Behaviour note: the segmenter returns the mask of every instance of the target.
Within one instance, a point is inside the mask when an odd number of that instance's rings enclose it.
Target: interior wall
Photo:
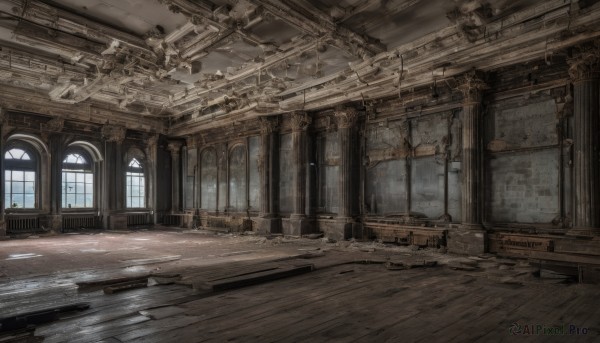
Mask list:
[[[210,147],[203,150],[201,154],[200,167],[200,207],[202,210],[213,211],[217,211],[217,177],[218,173],[217,164],[217,158],[215,148]]]
[[[249,210],[254,211],[258,211],[260,207],[260,180],[259,167],[260,145],[260,136],[253,136],[248,138],[248,186],[248,204]]]
[[[496,223],[549,223],[560,216],[560,172],[562,155],[559,147],[558,124],[555,99],[547,92],[531,98],[521,97],[495,102],[490,105],[485,121],[486,154],[487,158],[486,171],[487,182],[486,205],[487,220]]]
[[[460,111],[445,111],[415,118],[391,120],[383,122],[367,123],[365,134],[366,147],[365,152],[365,182],[364,207],[367,214],[383,216],[405,215],[410,214],[417,217],[436,219],[446,214],[450,214],[454,221],[460,220]]]
[[[339,207],[339,168],[340,154],[338,133],[334,131],[332,132],[326,132],[316,135],[316,158],[317,162],[316,166],[317,184],[317,197],[318,201],[317,206],[317,212],[332,214],[338,213]]]

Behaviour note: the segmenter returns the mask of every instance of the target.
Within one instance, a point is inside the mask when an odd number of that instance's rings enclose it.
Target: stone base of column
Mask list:
[[[40,219],[40,223],[43,228],[46,232],[50,230],[56,232],[54,233],[58,233],[62,232],[62,215],[47,215],[45,216],[41,216]]]
[[[321,229],[324,233],[325,237],[338,241],[352,238],[359,239],[363,239],[362,225],[354,221],[353,218],[336,218],[334,222],[330,224],[321,226]]]
[[[600,237],[600,228],[584,227],[575,227],[567,231],[567,235],[569,236],[584,237]]]
[[[278,233],[282,233],[281,224],[281,218],[277,218],[271,217],[265,216],[267,217],[260,217],[256,219],[257,227],[257,233],[262,235],[266,235]]]
[[[111,230],[127,230],[127,215],[125,214],[111,214],[108,218],[108,229]]]
[[[457,228],[452,228],[448,230],[447,242],[448,252],[457,254],[470,255],[479,255],[485,253],[487,249],[487,234],[481,225],[462,225]]]
[[[7,236],[6,227],[6,223],[3,219],[1,222],[0,220],[0,240],[4,240],[10,238]]]
[[[284,235],[295,236],[299,236],[312,233],[312,224],[310,219],[303,215],[298,215],[292,214],[289,219],[288,225],[283,225],[283,231],[282,229]]]

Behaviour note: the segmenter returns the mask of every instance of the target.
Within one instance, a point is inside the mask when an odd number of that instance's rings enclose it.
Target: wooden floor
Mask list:
[[[306,274],[234,290],[221,292],[191,288],[184,284],[162,285],[105,295],[102,291],[80,292],[75,284],[81,275],[89,275],[90,270],[6,279],[0,279],[0,298],[3,315],[28,310],[79,302],[90,302],[89,310],[67,314],[58,321],[38,326],[32,334],[46,342],[358,342],[509,342],[520,340],[540,342],[569,341],[600,342],[600,287],[591,285],[545,283],[518,270],[519,262],[503,262],[494,258],[472,259],[480,265],[470,270],[454,270],[451,255],[441,260],[440,255],[415,252],[364,249],[338,245],[325,248],[315,243],[313,247],[292,244],[287,257],[230,260],[225,263],[198,266],[190,265],[160,269],[180,272],[187,284],[220,279],[232,275],[268,268],[313,263],[316,270]],[[388,259],[403,261],[438,257],[441,267],[388,270],[380,261]],[[108,277],[118,272],[118,267],[94,271],[94,278]],[[323,256],[306,259],[306,251],[326,251]],[[550,330],[554,326],[564,327],[564,334]],[[580,334],[569,334],[576,328]],[[203,240],[197,234],[193,239]]]

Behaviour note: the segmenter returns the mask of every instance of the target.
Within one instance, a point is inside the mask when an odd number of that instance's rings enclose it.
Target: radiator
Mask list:
[[[41,231],[43,231],[40,225],[39,217],[35,216],[13,215],[14,216],[6,215],[6,223],[7,233],[11,234],[26,233]]]
[[[101,223],[101,217],[94,215],[63,215],[62,220],[62,227],[63,231],[66,230],[86,228],[87,229],[92,229],[99,228]]]
[[[127,214],[127,226],[130,227],[135,226],[152,225],[152,219],[150,213],[129,213],[131,214]]]

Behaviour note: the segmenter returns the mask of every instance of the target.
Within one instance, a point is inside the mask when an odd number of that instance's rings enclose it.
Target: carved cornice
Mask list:
[[[102,127],[101,132],[103,139],[104,139],[108,142],[113,142],[122,143],[126,136],[126,128],[121,126],[107,124]]]
[[[259,119],[259,123],[261,135],[265,135],[270,134],[277,131],[279,128],[279,121],[278,117],[260,117]]]
[[[354,127],[357,122],[358,118],[358,112],[354,107],[349,107],[337,106],[334,112],[334,116],[336,120],[338,128],[349,128]]]
[[[600,78],[600,41],[595,41],[597,42],[579,46],[574,49],[573,57],[568,59],[567,61],[569,65],[569,74],[573,83]]]
[[[292,131],[295,132],[301,131],[305,131],[312,122],[312,118],[304,111],[296,111],[291,114],[291,123]]]
[[[464,74],[457,79],[458,83],[457,87],[461,92],[463,96],[463,102],[466,104],[477,104],[481,103],[483,90],[487,89],[488,85],[483,80],[483,73],[473,70]]]
[[[44,124],[40,124],[40,129],[43,131],[56,132],[60,132],[63,130],[64,126],[64,119],[60,118],[54,118]]]

